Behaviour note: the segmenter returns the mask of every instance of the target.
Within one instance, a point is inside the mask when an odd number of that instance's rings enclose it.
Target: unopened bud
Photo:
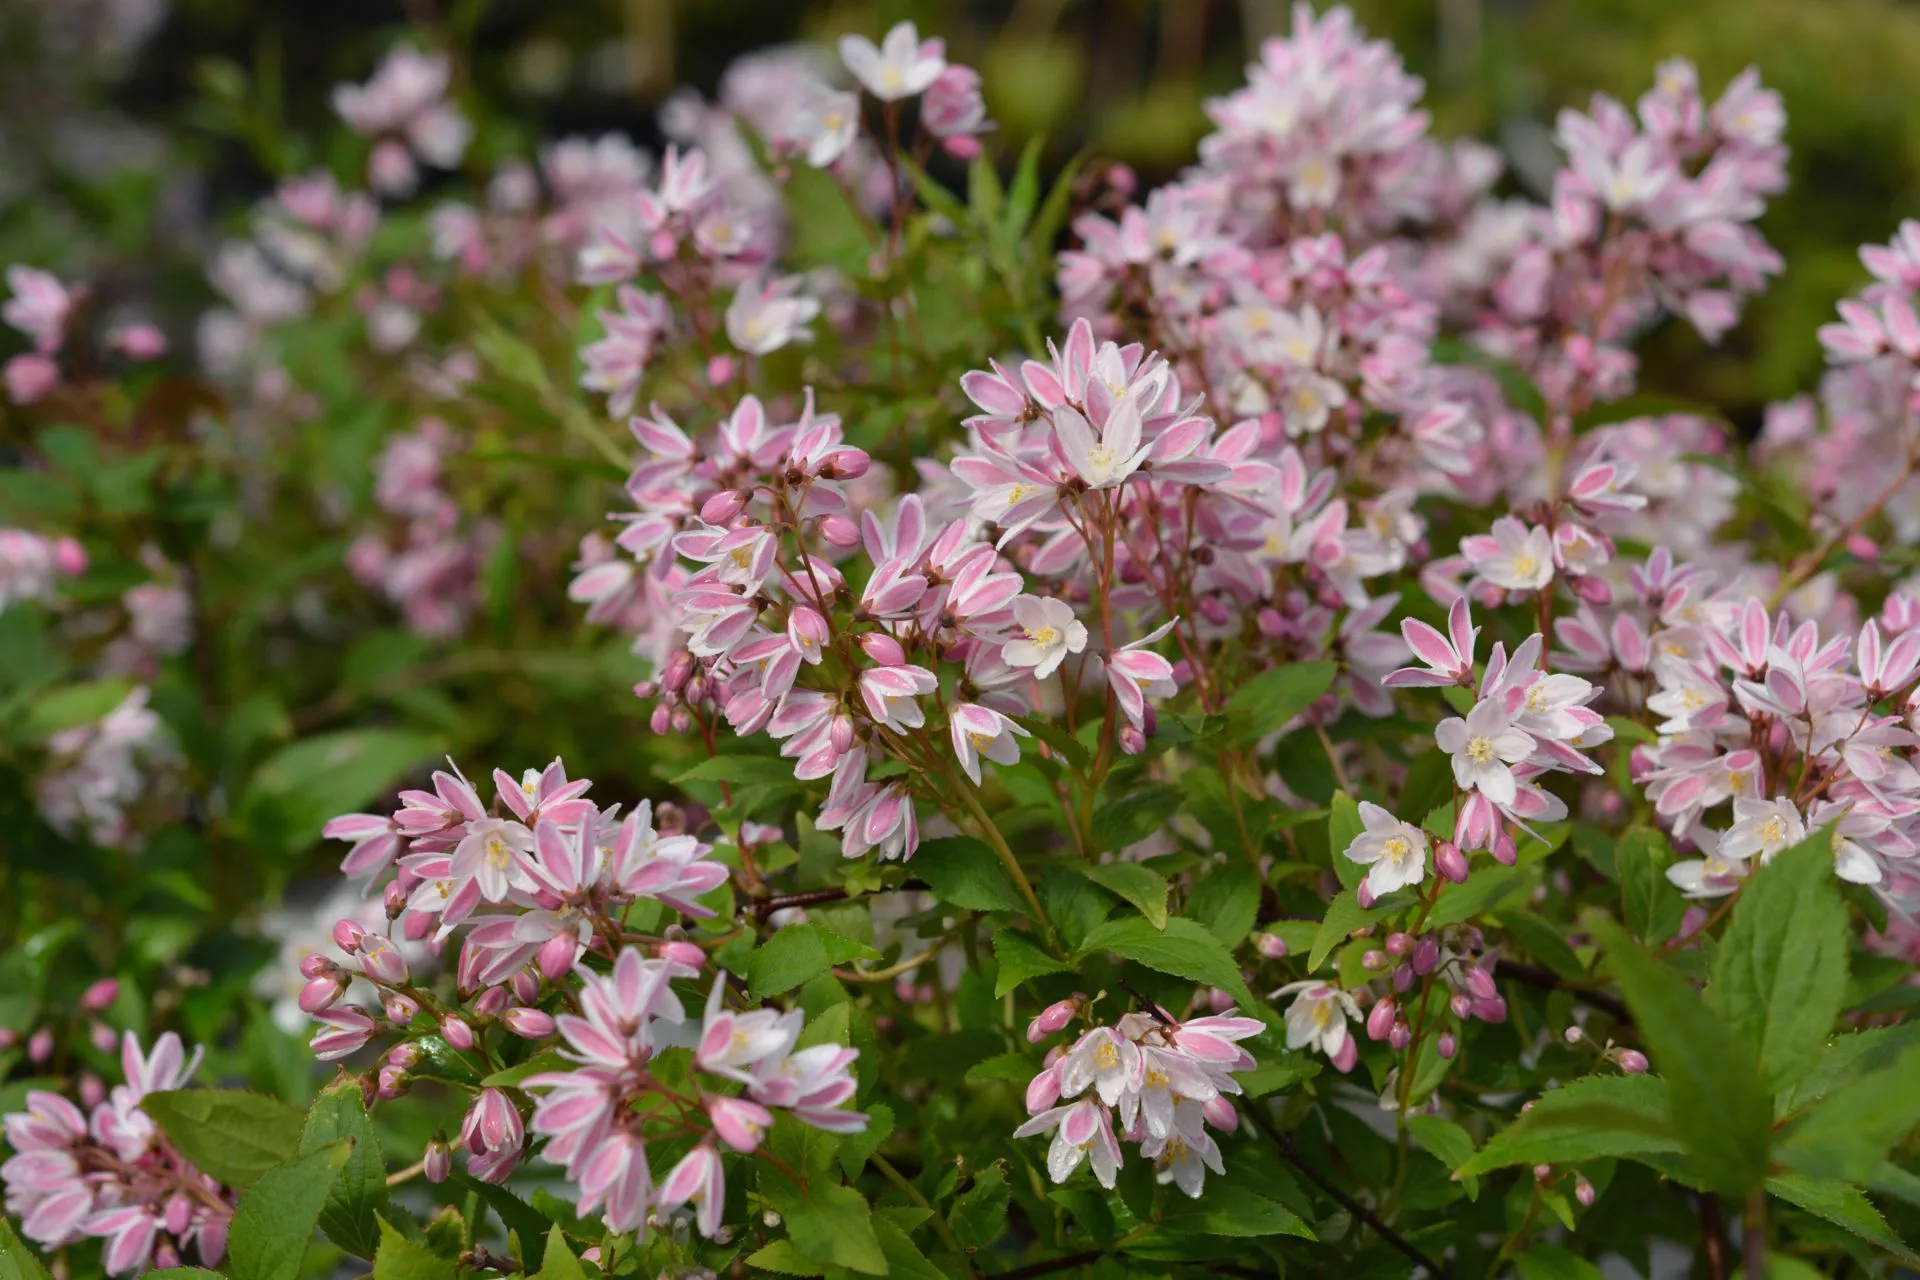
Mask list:
[[[1511,834],[1502,828],[1495,834],[1491,851],[1495,859],[1504,865],[1511,866],[1517,862],[1517,850]]]
[[[508,1007],[512,994],[503,986],[495,986],[487,989],[473,1002],[473,1013],[482,1018],[489,1018],[497,1016]]]
[[[1396,1021],[1389,1030],[1387,1039],[1391,1049],[1397,1052],[1405,1050],[1411,1041],[1411,1027],[1404,1021]]]
[[[1471,1015],[1473,1004],[1472,997],[1463,992],[1454,992],[1450,999],[1450,1010],[1456,1018],[1465,1019]]]
[[[1415,974],[1410,964],[1402,963],[1396,967],[1392,976],[1392,983],[1395,991],[1403,993],[1410,989],[1415,979]]]
[[[1388,953],[1397,958],[1405,958],[1413,948],[1414,943],[1413,936],[1403,931],[1396,931],[1387,938],[1385,948]]]
[[[310,979],[333,975],[337,966],[325,956],[315,953],[304,957],[300,963],[299,970],[302,976]]]
[[[572,933],[563,933],[555,936],[540,945],[535,954],[535,961],[541,973],[551,981],[557,981],[572,971],[581,948],[577,939]]]
[[[824,540],[833,546],[844,549],[857,545],[860,539],[858,527],[845,517],[830,515],[821,519],[818,524],[819,531]]]
[[[42,1027],[34,1032],[29,1039],[27,1052],[29,1060],[36,1065],[44,1064],[51,1058],[53,1047],[53,1034],[50,1028]]]
[[[1452,1032],[1443,1032],[1438,1036],[1436,1047],[1441,1059],[1451,1059],[1457,1051],[1457,1039]]]
[[[111,1006],[117,998],[120,988],[119,980],[112,978],[105,978],[94,983],[83,993],[80,1004],[83,1009],[90,1012],[99,1012]]]
[[[1577,1025],[1569,1025],[1562,1036],[1568,1045],[1580,1044],[1584,1037],[1583,1029]]]
[[[1595,1189],[1585,1176],[1577,1174],[1575,1184],[1575,1198],[1582,1207],[1591,1207],[1596,1197]]]
[[[1202,1106],[1202,1116],[1205,1121],[1225,1133],[1235,1132],[1239,1124],[1239,1115],[1230,1098],[1222,1094],[1217,1094]]]
[[[302,987],[297,1002],[300,1009],[307,1013],[316,1013],[332,1006],[346,989],[346,984],[333,976],[320,976],[312,979]]]
[[[1649,1067],[1648,1059],[1639,1051],[1630,1049],[1623,1049],[1618,1052],[1616,1060],[1622,1071],[1629,1073],[1645,1073]]]
[[[1064,1028],[1075,1016],[1078,1006],[1075,1000],[1067,999],[1055,1002],[1032,1019],[1026,1033],[1028,1041],[1035,1044]]]
[[[662,943],[658,949],[659,957],[672,963],[692,969],[697,972],[705,968],[706,954],[698,945],[687,941],[676,940]]]
[[[473,1031],[469,1024],[455,1015],[448,1014],[441,1019],[439,1026],[442,1035],[451,1046],[457,1050],[464,1051],[471,1050],[476,1042]]]
[[[524,1039],[537,1040],[553,1034],[556,1024],[552,1016],[544,1011],[522,1006],[508,1009],[501,1016],[501,1021],[514,1034]]]
[[[729,524],[745,507],[747,500],[745,495],[735,490],[724,490],[710,496],[701,506],[700,517],[707,524],[721,526]]]
[[[1055,1067],[1049,1066],[1034,1077],[1027,1087],[1024,1101],[1029,1114],[1038,1114],[1053,1106],[1060,1094],[1060,1084],[1058,1072]]]
[[[882,632],[871,632],[860,637],[859,644],[868,657],[881,666],[896,667],[906,665],[906,655],[898,640]]]
[[[1362,964],[1364,968],[1374,971],[1385,969],[1390,965],[1391,961],[1385,952],[1377,948],[1368,950],[1362,954]]]
[[[1375,895],[1367,882],[1363,881],[1355,890],[1357,905],[1364,910],[1369,909],[1374,905]]]
[[[83,1106],[89,1109],[99,1106],[108,1097],[108,1091],[103,1080],[92,1071],[82,1072],[79,1084],[79,1096]]]
[[[1414,948],[1411,961],[1412,967],[1417,975],[1424,976],[1431,973],[1438,966],[1440,951],[1439,942],[1430,935],[1421,938]]]
[[[1256,949],[1261,956],[1270,959],[1282,959],[1288,954],[1287,943],[1281,935],[1270,933],[1262,933],[1256,940]]]
[[[530,970],[523,968],[515,971],[510,980],[510,984],[516,999],[525,1004],[533,1004],[538,998],[541,987],[540,979]]]
[[[858,479],[867,473],[871,465],[870,455],[860,449],[851,447],[842,447],[835,450],[828,456],[822,469],[822,474],[835,479]]]
[[[1394,1024],[1398,1008],[1397,1002],[1390,997],[1382,997],[1370,1010],[1365,1024],[1367,1036],[1374,1041],[1386,1039]]]
[[[1533,1167],[1532,1171],[1537,1181],[1545,1184],[1552,1177],[1553,1166],[1549,1164],[1540,1164]]]
[[[1469,875],[1469,862],[1457,845],[1450,841],[1440,841],[1434,851],[1435,869],[1439,875],[1453,883],[1464,883]]]
[[[350,919],[341,919],[333,925],[332,936],[335,944],[344,952],[350,955],[355,953],[366,930],[357,922]]]
[[[396,1025],[404,1027],[410,1025],[419,1013],[420,1007],[414,999],[404,994],[396,992],[389,993],[382,1004],[387,1018]]]
[[[423,1173],[428,1182],[436,1185],[444,1182],[451,1173],[451,1149],[444,1137],[436,1136],[428,1145],[424,1153]]]
[[[394,986],[405,984],[408,978],[408,966],[398,948],[385,936],[368,933],[360,941],[361,968],[369,979],[381,985]]]

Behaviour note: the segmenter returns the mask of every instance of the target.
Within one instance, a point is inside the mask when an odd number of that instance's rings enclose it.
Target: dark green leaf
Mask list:
[[[1100,865],[1080,865],[1076,868],[1085,876],[1133,905],[1157,928],[1164,928],[1168,922],[1167,905],[1169,887],[1165,879],[1152,869],[1138,863],[1114,862]]]
[[[1659,831],[1637,825],[1622,836],[1614,851],[1615,874],[1621,886],[1623,919],[1630,930],[1649,945],[1665,941],[1676,929],[1684,912],[1684,901],[1666,877],[1665,871],[1672,859],[1666,837]]]
[[[1244,729],[1237,735],[1243,740],[1258,738],[1278,730],[1301,713],[1331,687],[1337,668],[1331,661],[1315,661],[1281,666],[1261,673],[1245,683],[1229,697],[1226,709]]]
[[[792,762],[773,755],[720,755],[699,762],[670,779],[676,786],[692,781],[710,781],[737,784],[796,785]]]
[[[1799,1175],[1783,1175],[1767,1179],[1765,1185],[1768,1193],[1838,1226],[1881,1248],[1911,1266],[1920,1267],[1920,1257],[1891,1230],[1880,1213],[1860,1190],[1843,1182]]]
[[[950,1226],[962,1245],[972,1248],[986,1248],[1008,1231],[1008,1211],[1010,1192],[1000,1165],[994,1164],[982,1170],[969,1190],[956,1201],[949,1215]]]
[[[1071,972],[1070,967],[1048,955],[1029,934],[1009,929],[994,934],[993,945],[999,969],[995,985],[995,997],[1003,997],[1031,978],[1049,974]]]
[[[1536,1245],[1513,1258],[1521,1280],[1602,1280],[1603,1273],[1598,1267],[1564,1248],[1552,1245]]]
[[[1163,1214],[1162,1226],[1171,1230],[1229,1237],[1254,1237],[1281,1234],[1313,1240],[1315,1235],[1295,1213],[1251,1188],[1231,1182],[1215,1180],[1205,1188],[1200,1198],[1175,1197]]]
[[[299,1150],[304,1119],[299,1111],[275,1099],[244,1091],[199,1089],[148,1094],[139,1105],[189,1161],[228,1186],[244,1190],[268,1170],[285,1162]]]
[[[436,755],[441,746],[433,737],[392,729],[357,729],[305,738],[279,749],[256,769],[243,794],[237,812],[252,837],[290,854],[318,842],[321,828],[331,817],[361,809],[413,768]]]
[[[1331,855],[1333,868],[1343,888],[1351,890],[1357,887],[1367,874],[1368,868],[1346,856],[1347,851],[1365,829],[1355,800],[1344,791],[1338,791],[1331,797],[1328,824],[1328,848]]]
[[[1681,1151],[1684,1147],[1669,1116],[1669,1093],[1666,1082],[1646,1075],[1585,1077],[1542,1095],[1507,1127],[1491,1137],[1484,1148],[1456,1168],[1456,1175],[1481,1174],[1507,1166],[1573,1162],[1598,1157]]]
[[[1182,913],[1198,921],[1230,948],[1237,946],[1247,938],[1258,916],[1261,898],[1261,884],[1252,867],[1243,859],[1233,858],[1223,864],[1206,866],[1194,875],[1194,883]]]
[[[551,1224],[547,1218],[503,1186],[478,1180],[464,1174],[456,1174],[453,1181],[486,1204],[500,1219],[504,1227],[517,1238],[522,1252],[522,1260],[529,1271],[536,1271],[543,1265],[546,1236]]]
[[[804,1256],[819,1262],[840,1265],[862,1274],[887,1275],[888,1263],[876,1237],[867,1200],[853,1189],[814,1178],[804,1192],[778,1170],[763,1168],[760,1174],[760,1192],[784,1220],[790,1239]]]
[[[912,862],[912,870],[921,876],[940,900],[967,910],[1029,912],[1024,898],[995,853],[985,843],[970,837],[947,837],[924,841]]]
[[[1218,938],[1193,921],[1179,918],[1168,920],[1164,930],[1157,930],[1144,918],[1127,917],[1104,922],[1090,932],[1077,953],[1083,956],[1104,951],[1117,954],[1155,970],[1228,991],[1250,1009],[1256,1004],[1231,954]]]
[[[1875,1175],[1891,1148],[1920,1128],[1920,1046],[1910,1047],[1891,1064],[1831,1092],[1788,1130],[1777,1152],[1780,1159],[1801,1173],[1864,1183]]]
[[[368,1118],[359,1084],[352,1077],[343,1077],[321,1092],[310,1108],[299,1147],[303,1155],[342,1139],[350,1142],[350,1154],[333,1185],[320,1214],[319,1225],[329,1239],[345,1251],[371,1260],[381,1244],[377,1215],[386,1212],[388,1200],[385,1166],[378,1138]]]
[[[1408,1127],[1422,1146],[1451,1170],[1457,1171],[1475,1156],[1475,1145],[1470,1135],[1459,1125],[1436,1116],[1426,1115],[1410,1115],[1407,1120]],[[1460,1179],[1470,1198],[1478,1199],[1478,1178],[1472,1175],[1465,1175]]]
[[[377,1219],[379,1241],[372,1274],[373,1280],[454,1280],[459,1270],[454,1261],[435,1253],[425,1245],[410,1239],[383,1217]]]
[[[1168,786],[1144,785],[1130,788],[1125,793],[1105,799],[1095,808],[1091,831],[1095,852],[1116,852],[1138,843],[1162,828],[1181,807],[1185,797],[1181,792]]]
[[[878,960],[882,957],[873,948],[817,925],[798,924],[781,929],[752,953],[748,973],[753,998],[760,999],[790,990],[825,972],[834,965],[858,959]]]
[[[300,1275],[301,1263],[332,1185],[351,1155],[351,1144],[342,1140],[316,1149],[265,1171],[241,1197],[232,1220],[228,1256],[235,1280],[295,1280]]]

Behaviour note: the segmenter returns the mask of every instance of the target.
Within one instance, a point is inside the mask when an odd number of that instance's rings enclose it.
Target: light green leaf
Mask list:
[[[1315,661],[1280,666],[1261,673],[1245,683],[1230,696],[1225,709],[1235,722],[1236,734],[1242,741],[1256,739],[1278,730],[1301,713],[1331,687],[1338,668],[1330,661]]]
[[[1795,1175],[1783,1175],[1767,1179],[1765,1185],[1768,1193],[1847,1230],[1897,1257],[1910,1266],[1920,1266],[1920,1257],[1891,1230],[1880,1213],[1859,1189],[1839,1181]]]
[[[1684,1147],[1669,1117],[1669,1094],[1665,1081],[1646,1076],[1589,1076],[1543,1094],[1534,1105],[1489,1139],[1486,1146],[1454,1168],[1457,1177],[1482,1174],[1507,1166],[1574,1162],[1589,1158],[1683,1151]]]
[[[120,705],[134,688],[133,681],[121,677],[89,683],[61,686],[36,695],[25,712],[25,728],[31,739],[38,740],[64,730],[97,722]]]
[[[1005,1235],[1009,1225],[1007,1215],[1011,1194],[1000,1165],[996,1163],[980,1171],[972,1187],[956,1201],[949,1215],[949,1224],[962,1245],[974,1249],[985,1248]]]
[[[1465,920],[1484,911],[1494,910],[1514,896],[1524,892],[1533,881],[1533,875],[1524,869],[1499,865],[1477,869],[1464,884],[1446,885],[1428,916],[1428,928],[1436,928]]]
[[[532,1075],[548,1072],[572,1070],[577,1065],[555,1050],[537,1054],[520,1063],[489,1074],[481,1082],[482,1086],[493,1087],[515,1086]]]
[[[1030,935],[1017,930],[1007,929],[994,934],[993,946],[998,968],[995,989],[995,997],[1003,997],[1031,978],[1056,973],[1072,972],[1070,967],[1048,955]]]
[[[1167,881],[1157,872],[1139,863],[1115,862],[1101,865],[1078,865],[1077,869],[1089,879],[1107,889],[1134,906],[1158,929],[1163,929],[1168,922],[1167,903],[1169,888]]]
[[[425,1245],[408,1238],[397,1229],[383,1216],[377,1219],[379,1242],[372,1273],[372,1280],[454,1280],[459,1270],[455,1262],[434,1252]]]
[[[1422,1147],[1453,1171],[1459,1171],[1476,1153],[1473,1138],[1459,1125],[1436,1116],[1426,1115],[1412,1115],[1407,1118],[1407,1125]],[[1469,1174],[1459,1178],[1471,1199],[1478,1199],[1478,1178]]]
[[[1595,915],[1592,929],[1606,950],[1639,1031],[1668,1087],[1673,1128],[1685,1143],[1690,1162],[1705,1187],[1743,1198],[1764,1177],[1771,1131],[1771,1101],[1754,1056],[1740,1036],[1706,1004],[1683,977],[1642,950],[1615,922]]]
[[[808,1258],[799,1251],[790,1240],[783,1238],[772,1242],[745,1259],[747,1265],[755,1270],[795,1276],[817,1277],[826,1275],[825,1266]]]
[[[903,1280],[947,1280],[946,1274],[931,1263],[907,1234],[896,1225],[876,1215],[872,1221],[872,1227],[887,1266],[886,1275]]]
[[[1920,1043],[1920,1022],[1911,1022],[1872,1028],[1838,1035],[1822,1049],[1809,1072],[1776,1099],[1776,1115],[1783,1115],[1800,1109],[1840,1087],[1890,1065],[1911,1046]]]
[[[381,1244],[377,1215],[388,1211],[386,1172],[379,1140],[367,1115],[360,1086],[352,1077],[343,1077],[321,1092],[310,1108],[300,1142],[300,1153],[306,1154],[344,1138],[351,1144],[350,1155],[332,1186],[318,1222],[328,1239],[348,1252],[371,1260]]]
[[[1778,1148],[1778,1157],[1800,1173],[1852,1182],[1866,1182],[1877,1173],[1891,1148],[1920,1128],[1920,1046],[1910,1047],[1889,1065],[1832,1092],[1790,1127]]]
[[[1195,876],[1195,882],[1183,909],[1183,914],[1199,922],[1230,948],[1236,947],[1248,937],[1257,918],[1262,893],[1259,877],[1245,860],[1235,858],[1220,865],[1207,866]]]
[[[1666,878],[1665,871],[1672,858],[1666,838],[1660,831],[1637,825],[1628,830],[1620,840],[1615,851],[1616,877],[1621,885],[1623,920],[1635,935],[1650,945],[1665,941],[1676,929],[1684,912],[1684,900]]]
[[[1598,1267],[1566,1249],[1555,1245],[1537,1245],[1514,1257],[1514,1263],[1521,1280],[1602,1280],[1602,1273]]]
[[[763,1168],[760,1174],[760,1192],[783,1218],[790,1238],[802,1255],[821,1263],[836,1264],[864,1274],[887,1275],[888,1262],[877,1240],[867,1200],[853,1189],[814,1178],[804,1192],[778,1170]]]
[[[671,780],[676,786],[692,781],[708,781],[734,784],[799,785],[794,776],[792,762],[777,756],[740,754],[717,756],[701,761],[676,775]]]
[[[1406,901],[1401,895],[1391,895],[1371,908],[1361,908],[1353,891],[1347,890],[1339,894],[1328,904],[1327,913],[1315,932],[1307,963],[1308,972],[1317,971],[1328,955],[1354,931],[1371,922],[1389,915]]]
[[[966,910],[1028,912],[1024,898],[992,849],[977,839],[961,836],[923,841],[913,861],[912,870],[921,876],[940,900]]]
[[[539,1274],[540,1280],[588,1280],[587,1273],[571,1250],[560,1226],[555,1223],[548,1235],[543,1264]]]
[[[52,1280],[36,1256],[16,1234],[11,1222],[0,1215],[0,1280]]]
[[[1769,1092],[1783,1092],[1810,1070],[1840,1012],[1847,975],[1848,922],[1846,908],[1834,883],[1830,832],[1820,832],[1781,854],[1752,878],[1735,905],[1729,927],[1714,952],[1706,1002],[1735,1027],[1757,1054]]]
[[[332,1185],[351,1155],[351,1143],[338,1140],[266,1170],[241,1197],[232,1220],[228,1256],[235,1280],[298,1280],[303,1258]]]
[[[1077,953],[1080,957],[1107,951],[1162,972],[1228,991],[1250,1009],[1256,1003],[1227,947],[1197,922],[1181,918],[1169,919],[1164,930],[1156,930],[1150,921],[1130,916],[1105,922],[1091,931]]]
[[[892,1108],[884,1103],[873,1103],[866,1107],[868,1122],[864,1130],[842,1136],[838,1151],[838,1159],[843,1170],[850,1180],[858,1178],[871,1156],[893,1132],[896,1122]]]
[[[244,1190],[270,1169],[281,1164],[299,1151],[304,1119],[299,1111],[276,1099],[245,1091],[198,1089],[147,1094],[139,1105],[191,1163],[232,1188]]]
[[[317,843],[322,826],[332,817],[361,809],[416,766],[434,757],[441,748],[437,740],[422,734],[390,729],[356,729],[304,738],[279,749],[256,769],[243,792],[237,813],[252,837],[290,854]]]
[[[781,929],[751,954],[748,975],[754,999],[761,999],[790,990],[825,972],[833,966],[857,959],[879,960],[882,955],[871,947],[817,925],[799,924]]]
[[[1343,888],[1351,890],[1357,887],[1367,874],[1368,868],[1346,856],[1347,851],[1364,831],[1364,825],[1355,800],[1344,791],[1338,791],[1331,797],[1328,824],[1328,844],[1334,870]]]

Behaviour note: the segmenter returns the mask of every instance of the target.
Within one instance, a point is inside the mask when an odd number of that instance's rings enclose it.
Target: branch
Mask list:
[[[1299,1170],[1322,1191],[1358,1220],[1364,1222],[1383,1240],[1437,1279],[1451,1277],[1451,1270],[1437,1262],[1389,1227],[1372,1211],[1348,1194],[1307,1161],[1298,1151],[1291,1134],[1278,1131],[1262,1106],[1250,1104],[1242,1109],[1276,1145],[1282,1157]]]
[[[1633,1020],[1630,1012],[1622,1001],[1605,993],[1568,984],[1550,970],[1543,967],[1512,961],[1502,957],[1495,971],[1496,977],[1509,978],[1524,985],[1551,991],[1566,991],[1574,998],[1606,1013],[1622,1024],[1631,1024]]]
[[[788,908],[800,907],[847,899],[850,895],[846,887],[833,887],[799,892],[754,900],[751,904],[755,916],[762,920],[775,911]],[[907,881],[897,886],[889,886],[872,892],[928,890],[932,887],[925,882],[917,879]]]
[[[1091,1250],[1042,1261],[1001,1273],[995,1280],[1027,1280],[1031,1277],[1042,1276],[1096,1262],[1107,1256],[1103,1251]]]

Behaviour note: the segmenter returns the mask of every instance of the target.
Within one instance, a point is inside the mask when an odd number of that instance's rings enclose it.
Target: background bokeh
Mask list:
[[[898,0],[876,3],[769,0],[152,0],[0,0],[0,261],[37,260],[152,297],[179,317],[199,303],[204,248],[278,176],[319,161],[298,138],[325,136],[330,86],[365,74],[408,22],[436,32],[457,53],[469,110],[486,105],[473,164],[564,132],[618,129],[648,140],[657,108],[678,87],[710,91],[730,59],[754,47],[913,18],[984,72],[990,109],[1014,139],[1042,132],[1057,163],[1084,147],[1160,179],[1179,167],[1206,128],[1200,102],[1237,84],[1256,41],[1291,21],[1285,0]],[[1794,184],[1762,223],[1790,269],[1716,353],[1675,329],[1649,351],[1649,389],[1714,403],[1741,425],[1755,424],[1763,403],[1808,385],[1820,366],[1812,330],[1863,274],[1848,245],[1887,238],[1901,217],[1920,209],[1920,119],[1899,87],[1920,80],[1920,5],[1878,0],[1356,0],[1362,24],[1394,41],[1427,84],[1438,133],[1498,138],[1512,163],[1511,183],[1536,189],[1553,164],[1549,135],[1554,111],[1601,89],[1632,100],[1662,56],[1694,59],[1710,91],[1749,63],[1786,96]],[[109,237],[78,233],[105,223]]]

